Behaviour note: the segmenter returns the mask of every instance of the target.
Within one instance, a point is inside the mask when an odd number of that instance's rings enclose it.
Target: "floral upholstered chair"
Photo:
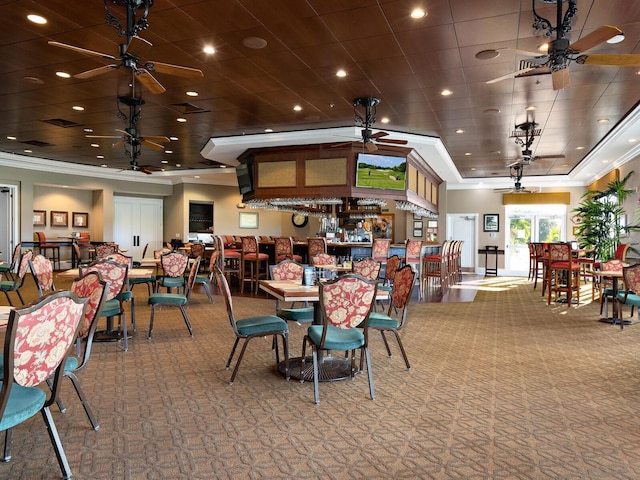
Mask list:
[[[298,263],[290,259],[286,259],[277,264],[270,266],[270,279],[278,281],[292,281],[301,284],[303,280],[304,272],[304,265]],[[293,304],[289,307],[284,307],[280,304],[280,300],[276,299],[276,315],[288,321],[294,321],[298,323],[308,322],[312,322],[314,318],[314,311],[313,307],[309,307],[306,301],[304,307],[296,308]]]
[[[346,274],[328,282],[319,284],[319,304],[322,314],[322,325],[310,325],[303,340],[300,378],[304,379],[304,371],[306,367],[306,345],[310,345],[312,349],[314,385],[314,399],[316,404],[320,402],[319,393],[319,352],[334,350],[350,352],[351,364],[351,378],[357,371],[355,361],[355,352],[358,348],[366,359],[371,400],[375,399],[375,395],[368,343],[368,325],[370,313],[372,309],[376,294],[376,281],[368,280],[356,274]],[[362,326],[362,330],[358,330],[357,326]]]
[[[293,253],[293,241],[292,237],[274,237],[274,243],[276,258],[276,262],[280,262],[285,259],[288,258],[292,259],[299,263],[302,262],[302,257]]]
[[[371,258],[363,258],[353,264],[353,273],[360,275],[370,280],[378,280],[381,267],[381,263]]]
[[[156,291],[161,287],[165,287],[167,289],[167,293],[170,293],[173,288],[180,289],[185,287],[185,282],[184,275],[189,263],[189,259],[188,255],[176,251],[172,251],[164,254],[160,257],[163,274],[157,278],[158,285]]]
[[[24,282],[25,276],[29,267],[29,263],[34,253],[30,250],[28,250],[22,254],[19,264],[18,273],[16,277],[12,280],[4,281],[0,281],[0,289],[5,295],[10,305],[14,306],[8,292],[15,291],[19,298],[21,305],[24,305],[24,301],[19,290],[22,286]]]
[[[53,280],[53,270],[51,261],[39,253],[38,255],[33,256],[29,262],[29,266],[36,284],[38,291],[38,296],[42,296],[46,293],[50,293],[56,290]]]
[[[631,305],[631,317],[633,317],[633,311],[634,307],[638,307],[639,317],[640,315],[640,264],[634,264],[634,265],[623,267],[624,291],[619,291],[617,295],[617,299],[622,305]],[[622,312],[620,312],[620,321],[621,327],[625,324],[622,320]]]

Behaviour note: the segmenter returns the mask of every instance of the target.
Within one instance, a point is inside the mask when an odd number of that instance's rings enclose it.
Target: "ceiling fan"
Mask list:
[[[402,145],[406,145],[409,141],[398,139],[384,138],[390,134],[383,131],[379,131],[375,133],[371,130],[372,125],[376,123],[376,112],[377,106],[380,102],[380,99],[373,97],[357,97],[353,102],[355,117],[355,121],[358,126],[364,127],[361,132],[362,140],[354,144],[362,144],[363,148],[370,152],[378,150],[376,143],[380,143]],[[345,142],[332,146],[336,147],[352,144],[355,142]]]
[[[515,162],[509,165],[508,165],[510,177],[514,180],[514,187],[510,188],[502,188],[494,189],[495,192],[504,193],[533,193],[531,190],[527,189],[523,186],[521,182],[524,168],[525,164],[519,162]]]
[[[536,136],[540,136],[541,131],[538,127],[538,124],[533,121],[527,121],[517,125],[509,138],[515,138],[515,142],[522,147],[522,156],[520,163],[529,164],[535,160],[565,158],[565,156],[561,154],[553,155],[533,155],[531,148]]]
[[[148,41],[138,36],[138,32],[148,28],[147,18],[149,9],[153,5],[153,0],[104,0],[106,13],[105,22],[119,30],[118,35],[126,37],[126,42],[119,44],[119,57],[56,41],[48,41],[49,45],[63,48],[87,55],[100,57],[105,60],[116,62],[73,75],[75,78],[86,79],[94,77],[104,73],[124,67],[132,70],[134,77],[151,93],[158,94],[166,91],[165,87],[153,76],[154,72],[198,80],[204,76],[201,70],[193,68],[152,61],[143,61],[129,51],[133,40],[139,40],[151,45]],[[123,27],[121,21],[109,10],[108,1],[117,4],[126,8],[126,27]],[[136,12],[140,8],[144,8],[143,14],[136,21]]]
[[[573,60],[579,64],[609,66],[640,66],[640,54],[584,54],[582,53],[624,33],[616,26],[604,25],[572,43],[565,36],[571,29],[571,22],[577,11],[576,0],[532,0],[535,19],[533,25],[536,30],[546,30],[545,35],[550,37],[555,31],[555,39],[549,42],[548,54],[543,55],[533,52],[510,48],[496,50],[495,52],[502,50],[512,51],[532,58],[520,61],[519,70],[485,82],[494,83],[510,78],[551,73],[553,90],[559,90],[569,86],[570,82],[568,67]],[[535,7],[536,1],[547,3],[555,3],[557,7],[557,22],[555,27],[546,19],[537,14]],[[562,1],[569,3],[563,16]]]

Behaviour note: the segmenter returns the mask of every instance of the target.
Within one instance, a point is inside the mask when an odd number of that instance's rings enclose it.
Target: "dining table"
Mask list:
[[[619,290],[619,281],[623,276],[623,270],[600,270],[593,273],[595,277],[599,278],[600,281],[604,281],[605,278],[612,278],[612,317],[604,317],[600,318],[600,321],[611,324],[619,324],[621,331],[624,327],[624,325],[630,325],[634,322],[630,320],[624,320],[621,316],[621,309],[617,298]],[[626,263],[624,266],[628,266]]]
[[[322,310],[319,303],[319,285],[302,285],[300,281],[282,280],[259,280],[259,288],[282,302],[308,302],[313,304],[314,312],[313,324],[322,325]],[[339,356],[334,356],[329,353],[319,350],[318,355],[319,381],[333,381],[351,378],[351,360],[345,357],[343,353]],[[289,359],[289,373],[291,378],[308,381],[313,381],[313,361],[311,356],[305,358],[305,369],[301,372],[302,357],[293,357]],[[384,301],[389,299],[390,291],[377,290],[376,301]],[[281,374],[285,374],[284,362],[280,362],[278,369]]]

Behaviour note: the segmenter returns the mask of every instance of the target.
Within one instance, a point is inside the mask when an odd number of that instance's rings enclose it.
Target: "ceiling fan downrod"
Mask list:
[[[545,35],[549,37],[555,32],[557,40],[562,38],[571,31],[571,23],[577,12],[576,0],[532,0],[532,7],[534,18],[533,28],[537,30],[546,30]],[[555,3],[557,6],[557,12],[556,27],[553,27],[550,21],[536,13],[535,5],[536,1],[548,4]],[[567,8],[563,16],[563,10],[562,3],[567,1],[568,5]]]

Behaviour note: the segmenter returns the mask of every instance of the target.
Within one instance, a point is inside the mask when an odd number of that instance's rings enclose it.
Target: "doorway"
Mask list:
[[[505,274],[512,276],[528,276],[529,266],[529,255],[528,242],[557,242],[566,240],[566,234],[565,230],[567,205],[507,205],[505,209],[506,223],[505,227],[507,232],[505,250]]]
[[[449,240],[462,240],[461,265],[464,271],[476,272],[476,257],[477,231],[476,227],[478,214],[470,214],[447,214],[447,235]]]
[[[5,262],[11,262],[11,259],[18,235],[18,226],[16,220],[18,217],[16,197],[17,198],[18,187],[14,185],[4,185],[0,184],[0,223],[3,227],[0,231],[0,255]]]

